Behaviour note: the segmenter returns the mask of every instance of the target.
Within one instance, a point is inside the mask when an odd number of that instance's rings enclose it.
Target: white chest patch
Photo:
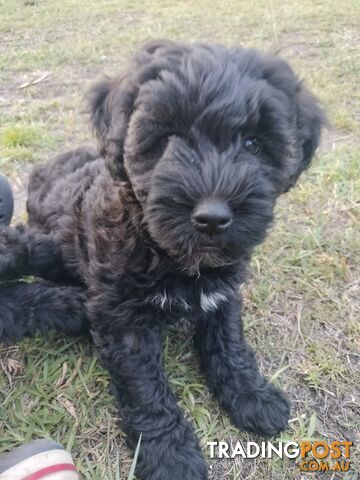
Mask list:
[[[217,309],[221,303],[225,302],[227,300],[227,296],[223,293],[216,291],[208,294],[206,294],[203,292],[201,293],[200,298],[200,304],[203,311],[208,312],[217,310]]]
[[[145,299],[145,303],[154,305],[163,310],[170,312],[175,309],[180,309],[189,312],[193,308],[189,301],[180,294],[172,293],[171,296],[167,290],[163,290],[150,295]],[[213,291],[215,292],[208,293],[200,292],[200,306],[203,311],[206,312],[216,311],[222,303],[227,302],[229,292],[225,292]]]
[[[166,290],[162,291],[164,292],[160,292],[153,295],[149,296],[145,299],[145,302],[159,307],[163,310],[171,311],[173,307],[174,308],[179,308],[183,309],[187,311],[191,309],[191,305],[183,298],[179,296],[170,296]]]

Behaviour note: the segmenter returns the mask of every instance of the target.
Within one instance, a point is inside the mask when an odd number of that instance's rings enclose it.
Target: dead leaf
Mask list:
[[[58,401],[76,421],[76,426],[78,423],[78,419],[74,405],[71,402],[71,401],[62,394],[57,397],[57,399]]]
[[[3,365],[4,369],[8,371],[9,373],[13,375],[17,375],[21,373],[23,368],[22,363],[19,361],[15,359],[11,358],[7,358],[3,363]]]
[[[62,369],[62,373],[58,380],[54,383],[55,387],[60,387],[64,384],[65,378],[66,375],[68,370],[67,363],[65,362],[64,361]]]
[[[52,74],[49,72],[47,72],[45,73],[36,79],[32,80],[33,81],[26,82],[19,86],[19,89],[24,89],[30,86],[35,85],[40,83],[49,77]]]

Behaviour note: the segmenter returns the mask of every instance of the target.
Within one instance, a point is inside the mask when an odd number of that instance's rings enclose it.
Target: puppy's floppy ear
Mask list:
[[[297,111],[296,118],[296,150],[294,162],[291,166],[288,177],[284,186],[284,192],[286,192],[295,185],[301,173],[309,166],[319,144],[321,135],[322,128],[328,123],[324,113],[319,106],[317,98],[304,86],[300,82],[296,97],[296,107]]]
[[[164,66],[166,55],[162,54],[168,50],[173,53],[180,51],[182,47],[167,41],[154,41],[143,46],[134,58],[125,74],[119,78],[105,80],[95,85],[88,94],[88,102],[92,127],[99,143],[101,155],[104,155],[107,166],[114,177],[127,179],[123,158],[124,148],[124,143],[130,118],[133,111],[135,100],[142,84],[156,77]]]
[[[327,122],[326,118],[323,112],[319,107],[317,98],[313,95],[301,84],[298,96],[298,130],[300,145],[300,156],[299,173],[309,166],[311,160],[319,144],[322,129]]]
[[[321,109],[318,100],[298,79],[289,65],[283,60],[276,56],[268,56],[265,65],[263,77],[265,79],[276,88],[280,90],[287,95],[292,106],[294,115],[292,128],[294,137],[294,147],[293,158],[291,163],[284,173],[285,177],[281,191],[286,192],[295,185],[301,173],[309,166],[319,144],[322,129],[328,122],[325,115]]]
[[[297,109],[296,128],[297,144],[294,163],[291,165],[287,182],[284,186],[284,193],[295,185],[301,173],[309,166],[319,144],[322,129],[327,122],[326,118],[319,106],[317,98],[305,87],[300,83],[298,86],[298,91],[296,97]]]
[[[138,90],[138,86],[131,82],[127,76],[123,77],[111,80],[105,80],[95,85],[90,91],[88,95],[89,108],[92,127],[100,147],[100,153],[105,156],[106,163],[112,175],[117,178],[127,179],[123,161],[123,148],[128,124]]]

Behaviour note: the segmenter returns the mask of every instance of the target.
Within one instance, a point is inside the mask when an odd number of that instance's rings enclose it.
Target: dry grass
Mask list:
[[[333,127],[325,136],[320,154],[297,188],[280,200],[277,209],[277,222],[266,243],[258,250],[253,263],[253,276],[245,291],[247,336],[257,351],[262,371],[288,390],[293,402],[292,419],[283,439],[300,440],[307,436],[326,439],[347,439],[359,444],[360,405],[359,238],[360,164],[359,142],[360,82],[359,24],[360,6],[358,1],[229,0],[225,2],[205,0],[186,1],[80,0],[18,0],[14,2],[0,0],[0,170],[10,176],[18,191],[18,217],[23,213],[23,184],[30,164],[47,158],[49,154],[91,140],[85,117],[81,116],[83,92],[102,73],[114,74],[137,44],[152,38],[166,37],[187,40],[206,40],[278,50],[317,93],[327,108]],[[108,389],[108,377],[97,361],[95,349],[84,341],[52,336],[48,339],[26,340],[16,347],[0,349],[0,450],[4,450],[35,437],[53,437],[71,449],[84,479],[118,479],[117,470],[125,478],[131,461],[115,422],[116,413]],[[165,352],[168,375],[183,407],[205,445],[208,440],[254,440],[253,436],[235,431],[211,398],[198,371],[187,333],[168,333]],[[212,461],[212,479],[290,480],[303,478],[294,462],[260,460]],[[360,470],[359,448],[354,446],[352,472],[343,477],[349,480]],[[318,478],[336,478],[322,472]]]

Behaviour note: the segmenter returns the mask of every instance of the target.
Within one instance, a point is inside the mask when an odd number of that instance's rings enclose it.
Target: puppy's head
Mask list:
[[[253,50],[225,48],[221,46],[197,45],[187,46],[170,43],[155,43],[145,47],[138,55],[127,72],[120,78],[103,82],[94,88],[91,95],[92,123],[108,166],[113,175],[130,181],[138,200],[142,206],[147,227],[153,239],[186,269],[196,271],[203,267],[216,267],[237,261],[243,254],[262,241],[271,222],[275,198],[293,186],[304,169],[308,167],[318,145],[324,118],[315,99],[299,81],[286,63],[275,57],[263,55]]]

